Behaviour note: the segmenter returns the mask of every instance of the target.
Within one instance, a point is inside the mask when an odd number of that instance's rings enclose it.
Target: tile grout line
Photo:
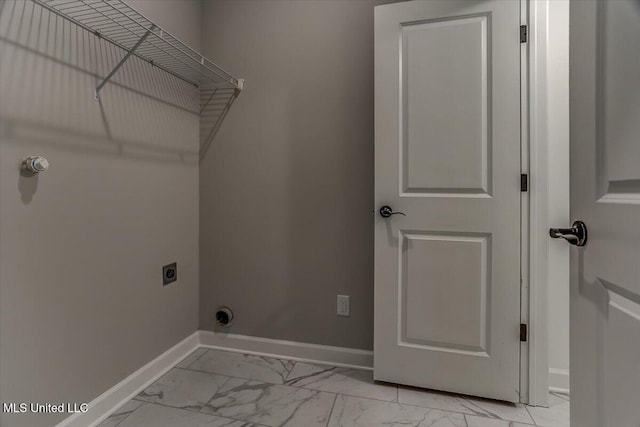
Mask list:
[[[530,417],[534,424],[533,425],[537,426],[539,425],[534,417],[529,410],[527,406],[528,405],[524,405],[527,412],[529,416]]]
[[[251,423],[258,426],[263,427],[271,427],[267,425],[255,422],[243,420],[215,414],[213,414],[197,411],[194,409],[187,409],[189,408],[171,406],[164,404],[156,402],[150,402],[134,399],[143,404],[139,408],[145,405],[155,405],[164,407],[170,409],[186,411],[194,414],[198,414],[206,416],[213,418],[224,419],[233,421],[237,421],[247,423]]]
[[[219,415],[212,414],[201,412],[195,409],[191,408],[172,406],[165,404],[157,402],[152,402],[134,399],[143,404],[139,407],[146,405],[154,405],[163,407],[168,409],[172,409],[180,411],[186,411],[195,414],[199,414],[212,417],[224,418],[236,421],[238,420],[232,418],[219,416]]]
[[[143,400],[135,399],[135,398],[131,400],[135,400],[142,403],[141,407],[145,405],[146,404],[151,405],[155,405],[160,406],[171,409],[187,411],[193,413],[199,414],[202,412],[197,411],[194,409],[182,407],[172,406],[165,404],[157,402],[152,402]],[[212,415],[214,414],[210,414],[202,413],[204,415]]]
[[[187,369],[192,365],[200,360],[207,352],[206,348],[197,358],[187,365],[184,369]],[[187,358],[193,354],[203,348],[198,348],[188,356],[187,357]],[[181,368],[177,366],[179,364],[183,362],[181,361],[174,365],[174,368]]]
[[[145,404],[144,403],[140,405],[134,409],[135,410],[129,412],[123,419],[116,423],[114,427],[116,427],[123,423],[124,421],[141,407]],[[123,408],[122,407],[125,405],[129,403],[135,399],[133,398],[117,409]],[[101,424],[110,418],[111,417],[108,417],[99,424]],[[99,427],[99,426],[100,425],[96,426]]]
[[[535,421],[527,409],[527,405],[519,404],[521,406],[515,406],[511,407],[516,409],[520,407],[524,408],[527,414],[533,423],[517,421],[515,420],[508,420],[500,417],[499,415],[492,412],[487,409],[485,409],[477,403],[471,400],[463,395],[456,395],[456,397],[463,400],[467,403],[487,413],[489,415],[487,416],[475,413],[472,414],[466,413],[467,415],[491,418],[509,422],[513,423],[517,423],[529,425],[536,425]],[[476,397],[476,399],[483,399],[487,400],[486,398]],[[474,398],[473,396],[469,396],[470,398]],[[492,403],[491,401],[486,403]]]
[[[327,419],[327,424],[326,422],[325,427],[328,427],[330,422],[331,422],[332,415],[334,410],[337,399],[339,395],[336,393],[334,396],[334,398],[332,406]]]
[[[507,420],[496,418],[488,418],[493,420],[506,422],[510,424],[517,423],[527,427],[541,427],[536,424],[524,423],[516,421]],[[478,415],[472,414],[463,414],[468,427],[469,423],[468,417],[475,417],[473,416],[480,418],[487,418],[489,417],[483,417]]]
[[[189,366],[198,361],[207,353],[207,351],[208,350],[204,349],[205,351],[203,351],[201,355],[197,357],[197,359],[192,362]],[[196,350],[197,351],[203,348],[198,348],[200,349]]]

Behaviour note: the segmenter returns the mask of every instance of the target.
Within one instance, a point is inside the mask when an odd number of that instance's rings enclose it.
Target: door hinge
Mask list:
[[[520,28],[520,42],[522,43],[526,43],[528,40],[528,29],[527,25],[521,25]]]
[[[528,190],[528,174],[521,174],[521,182],[520,180],[521,190],[523,192],[527,192]]]
[[[525,324],[520,324],[520,341],[523,342],[527,342],[527,337],[528,339],[527,332],[527,325]]]

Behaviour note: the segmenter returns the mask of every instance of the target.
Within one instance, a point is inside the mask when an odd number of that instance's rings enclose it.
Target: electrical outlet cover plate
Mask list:
[[[176,281],[177,279],[177,263],[175,262],[170,264],[169,264],[162,267],[163,281],[163,285],[166,285]]]
[[[343,316],[347,317],[350,315],[349,302],[349,296],[347,295],[337,295],[337,315],[339,316]]]

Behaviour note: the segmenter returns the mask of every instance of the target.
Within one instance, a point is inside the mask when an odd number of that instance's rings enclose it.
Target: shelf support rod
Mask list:
[[[104,86],[122,66],[141,44],[143,43],[156,27],[153,24],[146,32],[130,50],[129,49],[123,58],[122,58],[114,68],[103,80],[96,88],[94,98],[97,102],[99,99],[99,92]]]

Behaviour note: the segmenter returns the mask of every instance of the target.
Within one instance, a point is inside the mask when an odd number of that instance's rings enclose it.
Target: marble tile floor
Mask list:
[[[99,427],[316,427],[377,427],[413,426],[420,427],[569,427],[569,396],[556,393],[550,394],[551,408],[532,407],[421,389],[374,382],[370,371],[317,365],[217,350],[199,349],[184,359],[157,381],[102,422]]]

